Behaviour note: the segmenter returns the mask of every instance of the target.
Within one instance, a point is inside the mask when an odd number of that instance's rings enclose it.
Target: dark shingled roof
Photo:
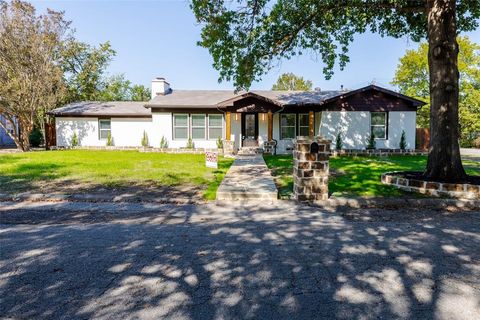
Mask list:
[[[112,117],[116,116],[143,117],[151,117],[151,112],[144,107],[145,102],[128,102],[123,101],[119,102],[77,102],[68,104],[63,107],[52,110],[49,114],[57,116],[108,116]]]
[[[48,114],[59,116],[100,116],[147,117],[151,117],[151,112],[150,108],[173,109],[189,109],[212,108],[232,106],[234,101],[240,100],[247,97],[254,97],[265,100],[282,107],[289,106],[316,105],[321,105],[340,98],[345,97],[361,92],[371,90],[377,90],[396,97],[410,101],[413,107],[424,106],[423,102],[387,89],[373,85],[370,85],[359,89],[347,91],[322,91],[318,90],[310,91],[267,91],[257,90],[246,92],[235,93],[230,90],[171,90],[167,95],[158,95],[148,102],[82,102],[72,103],[60,108],[53,110]]]

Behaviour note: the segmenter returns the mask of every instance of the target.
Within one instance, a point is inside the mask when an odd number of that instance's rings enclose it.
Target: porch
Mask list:
[[[246,149],[259,149],[266,153],[273,153],[273,147],[276,146],[281,142],[283,151],[288,153],[293,146],[293,140],[297,136],[308,136],[313,137],[315,134],[315,120],[316,118],[314,110],[301,107],[297,107],[294,109],[283,106],[274,101],[257,94],[249,92],[218,104],[218,109],[225,113],[225,140],[231,142],[235,152]],[[288,112],[288,118],[285,113]]]

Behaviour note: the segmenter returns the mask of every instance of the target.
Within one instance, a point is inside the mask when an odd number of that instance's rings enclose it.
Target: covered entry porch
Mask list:
[[[271,145],[277,145],[281,140],[283,144],[287,144],[287,152],[289,143],[293,146],[293,139],[299,135],[309,136],[313,137],[315,134],[315,111],[299,107],[294,108],[283,106],[275,101],[254,93],[250,92],[222,102],[218,104],[218,109],[225,113],[225,122],[226,126],[225,135],[225,140],[230,141],[233,145],[235,150],[239,150],[243,148],[258,148],[266,152],[272,152]],[[287,111],[289,116],[284,115]]]

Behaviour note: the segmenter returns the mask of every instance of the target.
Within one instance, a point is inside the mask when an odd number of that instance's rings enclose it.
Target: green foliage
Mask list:
[[[296,90],[303,91],[308,91],[312,90],[313,85],[311,80],[306,80],[302,77],[296,75],[292,73],[285,73],[280,75],[276,83],[272,86],[272,90],[285,91],[292,91]]]
[[[167,139],[164,137],[166,136],[162,136],[160,143],[160,148],[164,149],[168,148],[169,144],[168,146],[168,142]]]
[[[149,141],[148,136],[145,130],[143,133],[143,135],[141,141],[141,146],[144,147],[149,147]]]
[[[16,119],[20,129],[14,131],[12,135],[18,148],[25,151],[29,149],[30,145],[29,136],[35,126],[43,126],[45,113],[56,107],[59,100],[64,98],[66,91],[63,81],[62,69],[58,65],[57,53],[61,50],[69,30],[70,22],[66,21],[63,13],[50,10],[41,15],[37,14],[35,7],[26,1],[12,0],[14,1],[0,1],[0,114],[6,117],[11,124]],[[1,122],[0,127],[4,127]]]
[[[372,133],[371,133],[368,138],[367,141],[367,147],[365,148],[370,149],[375,149],[376,147],[375,135]]]
[[[33,147],[39,147],[44,141],[43,135],[41,130],[38,128],[34,128],[30,134],[29,137],[30,146]]]
[[[150,187],[171,188],[175,191],[188,189],[197,190],[204,190],[203,196],[207,199],[215,199],[216,191],[234,159],[219,158],[218,169],[206,168],[204,155],[198,154],[183,154],[143,153],[136,151],[76,150],[61,151],[45,151],[25,153],[5,154],[0,154],[0,193],[33,192],[46,185],[60,192],[68,192],[68,186],[59,182],[67,180],[72,182],[71,184],[84,187],[88,193],[88,188],[93,186],[93,191],[100,185],[104,188],[129,188],[133,191],[143,192]]]
[[[142,85],[133,85],[130,89],[130,100],[135,101],[149,101],[150,99],[151,93],[150,89]]]
[[[131,82],[125,78],[123,74],[119,74],[121,75],[116,75],[106,78],[104,82],[99,89],[98,97],[97,100],[104,101],[123,101],[130,100]]]
[[[221,137],[218,137],[217,142],[217,147],[218,149],[222,149],[223,147],[223,141]]]
[[[232,1],[228,0],[209,1],[205,0],[192,0],[191,7],[198,21],[202,26],[201,38],[199,45],[208,49],[213,59],[213,65],[219,72],[219,81],[233,81],[237,89],[248,88],[276,65],[273,60],[289,59],[305,52],[314,52],[324,63],[323,73],[327,79],[332,77],[334,68],[339,67],[342,71],[349,61],[348,48],[355,35],[369,31],[396,38],[408,37],[417,42],[427,36],[427,13],[425,1],[408,1],[404,0],[376,1],[353,0],[349,1],[327,0],[278,0],[274,1],[262,0],[255,1],[247,0]],[[472,31],[477,27],[480,14],[480,7],[477,0],[456,0],[457,31]]]
[[[459,101],[459,111],[460,139],[461,145],[467,147],[472,145],[475,138],[480,135],[480,72],[478,67],[480,64],[480,44],[474,43],[466,36],[460,36],[457,40],[459,47],[458,65],[460,76]],[[417,50],[408,50],[405,55],[401,58],[394,77],[392,84],[396,85],[401,93],[417,98],[428,103],[430,102],[429,87],[428,43],[421,43]],[[417,114],[417,127],[428,128],[430,121],[430,108],[428,104],[420,109]]]
[[[113,138],[111,134],[111,132],[108,132],[106,144],[106,146],[113,146],[114,144]]]
[[[411,193],[404,192],[391,186],[385,185],[381,183],[381,175],[386,172],[395,171],[421,171],[425,170],[427,156],[396,155],[398,156],[378,157],[359,157],[343,156],[330,158],[329,164],[331,173],[329,179],[329,191],[335,196],[344,196],[348,197],[357,196],[369,196],[392,197],[404,196],[413,197],[418,196]],[[271,171],[279,190],[280,196],[290,196],[293,192],[293,159],[291,155],[285,155],[275,156],[265,155],[264,158],[267,165]],[[468,174],[473,175],[480,175],[480,162],[464,160],[465,167]]]
[[[400,139],[399,146],[401,150],[405,150],[407,146],[406,139],[406,135],[404,130],[402,130],[401,138]]]
[[[340,131],[337,135],[336,140],[335,149],[337,150],[341,150],[343,147],[343,142]]]
[[[104,86],[104,75],[107,68],[112,59],[117,53],[113,50],[109,42],[102,43],[97,47],[91,46],[85,43],[73,39],[70,41],[66,42],[64,48],[61,52],[61,65],[64,71],[65,78],[69,92],[68,102],[75,101],[89,101],[100,100],[102,87]]]
[[[195,148],[194,143],[190,137],[187,141],[186,148],[189,149],[193,149]]]
[[[74,132],[71,140],[71,147],[75,147],[79,145],[79,140],[76,132]]]

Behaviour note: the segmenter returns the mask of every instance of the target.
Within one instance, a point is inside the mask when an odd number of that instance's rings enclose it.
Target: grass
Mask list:
[[[382,184],[380,180],[382,173],[393,171],[423,171],[426,165],[427,156],[404,156],[376,157],[336,157],[330,158],[330,171],[329,192],[336,196],[378,196],[391,197],[409,195],[413,194],[404,192],[391,186]],[[292,172],[293,160],[291,155],[271,156],[264,156],[268,167],[272,170],[272,173],[275,177],[280,196],[283,197],[291,195],[293,190],[293,181]],[[473,175],[480,175],[480,163],[464,159],[463,164],[468,174]]]
[[[203,196],[207,199],[215,199],[216,191],[233,160],[219,157],[219,169],[205,168],[205,157],[201,154],[178,154],[140,153],[136,151],[104,151],[82,150],[69,150],[67,151],[52,151],[6,154],[0,154],[0,192],[9,193],[32,191],[40,184],[47,182],[52,184],[68,181],[74,183],[100,185],[107,188],[126,187],[133,185],[165,186],[170,187],[186,185],[204,190]]]

